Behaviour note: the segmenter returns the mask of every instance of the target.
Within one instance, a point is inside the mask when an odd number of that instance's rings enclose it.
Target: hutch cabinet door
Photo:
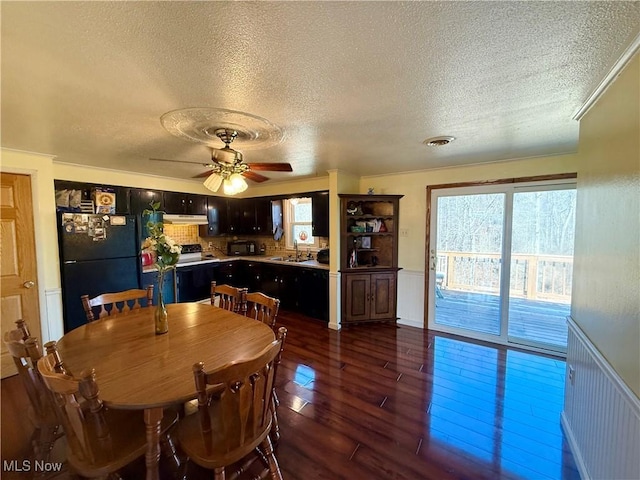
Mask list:
[[[373,320],[389,319],[396,320],[396,273],[377,273],[371,275],[371,300],[370,319]]]
[[[346,274],[344,278],[345,280],[346,297],[344,301],[343,321],[352,322],[366,321],[370,319],[370,305],[371,301],[370,288],[371,276],[368,274]]]

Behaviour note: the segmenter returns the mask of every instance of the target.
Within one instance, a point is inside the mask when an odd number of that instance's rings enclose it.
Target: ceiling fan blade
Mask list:
[[[204,178],[210,176],[213,172],[213,170],[208,171],[204,172],[203,172],[192,177],[193,178]]]
[[[249,170],[242,173],[243,176],[255,182],[261,183],[262,182],[269,180],[269,178]]]
[[[292,167],[290,163],[281,162],[279,163],[247,163],[247,164],[251,170],[264,171],[292,172],[293,171]]]

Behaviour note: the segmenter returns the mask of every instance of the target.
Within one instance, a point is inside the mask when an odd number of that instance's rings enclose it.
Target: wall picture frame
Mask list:
[[[366,249],[370,249],[371,247],[371,237],[365,236],[363,237],[361,237],[361,248]]]

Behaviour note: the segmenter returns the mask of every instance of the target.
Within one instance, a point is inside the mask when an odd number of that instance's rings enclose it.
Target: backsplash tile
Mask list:
[[[226,253],[227,249],[227,242],[238,238],[231,236],[199,237],[199,227],[194,225],[164,224],[164,232],[171,237],[180,245],[200,243],[204,252],[211,252],[218,255]],[[273,236],[262,235],[252,235],[243,238],[255,241],[258,251],[263,243],[265,247],[265,255],[272,256],[284,256],[293,255],[294,249],[286,249],[286,243],[284,237],[279,241],[274,240]],[[319,237],[319,245],[329,244],[329,238]],[[301,247],[300,252],[305,256],[308,250],[304,247]]]

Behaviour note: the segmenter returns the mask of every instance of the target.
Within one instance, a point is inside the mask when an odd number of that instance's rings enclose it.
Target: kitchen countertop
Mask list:
[[[254,256],[221,256],[213,258],[207,258],[205,257],[201,260],[189,262],[178,263],[176,267],[179,269],[184,267],[209,264],[210,263],[215,263],[228,262],[238,260],[244,260],[265,263],[291,266],[294,267],[299,267],[314,268],[324,270],[329,270],[329,265],[320,263],[315,260],[309,260],[298,262],[291,262],[274,258],[283,258],[281,257],[272,257],[260,255]],[[152,265],[143,267],[143,273],[155,272],[156,270]]]

